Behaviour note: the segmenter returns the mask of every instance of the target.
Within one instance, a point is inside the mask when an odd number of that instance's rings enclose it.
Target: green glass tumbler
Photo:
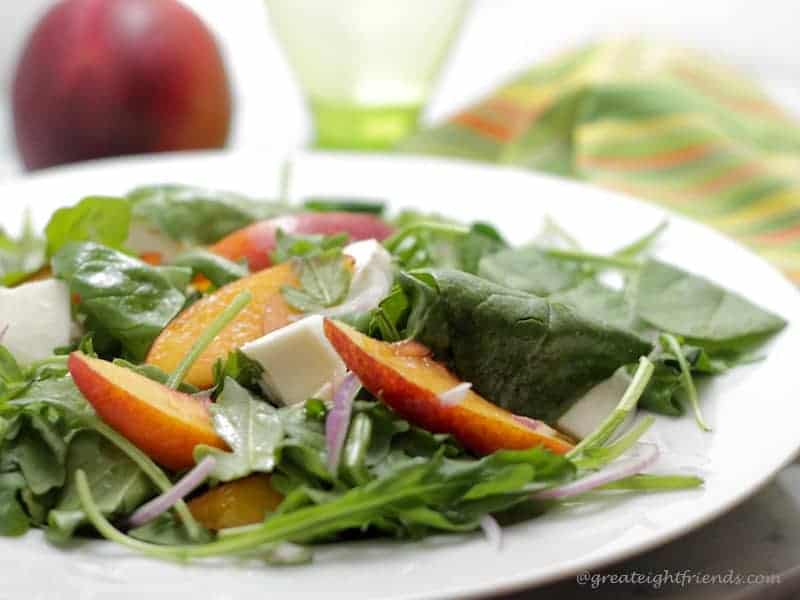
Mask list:
[[[315,146],[322,148],[377,150],[388,148],[417,129],[420,115],[437,75],[466,12],[470,0],[266,0],[271,22],[297,80],[306,96],[315,129]]]

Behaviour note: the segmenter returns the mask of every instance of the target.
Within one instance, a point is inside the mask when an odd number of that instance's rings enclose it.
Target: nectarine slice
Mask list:
[[[284,285],[297,286],[299,282],[290,263],[285,263],[248,276],[224,286],[196,302],[170,322],[154,342],[145,361],[169,373],[173,372],[197,339],[208,326],[234,299],[241,291],[250,290],[253,299],[214,339],[189,370],[184,381],[201,388],[207,388],[213,385],[213,365],[217,358],[224,359],[229,352],[237,349],[246,343],[264,335],[265,311],[269,308],[271,317],[267,317],[274,328],[288,324],[288,316],[293,312],[284,301],[279,289]]]
[[[349,369],[358,376],[365,388],[409,421],[435,433],[450,433],[467,448],[479,454],[486,454],[503,449],[525,449],[540,445],[555,453],[562,454],[570,450],[572,445],[559,437],[556,431],[544,424],[538,425],[536,429],[526,426],[511,413],[489,402],[473,391],[469,391],[461,402],[454,404],[443,404],[437,394],[451,389],[462,382],[442,364],[420,351],[419,345],[391,344],[370,338],[344,324],[326,319],[324,326],[326,335]]]
[[[250,271],[258,271],[271,265],[270,255],[276,246],[276,233],[279,228],[289,234],[309,234],[330,235],[344,233],[348,234],[351,241],[356,241],[374,238],[381,241],[392,233],[392,228],[384,221],[375,215],[347,212],[332,212],[318,213],[310,212],[283,216],[255,223],[236,231],[209,247],[210,251],[232,260],[247,259]]]
[[[228,445],[215,433],[210,415],[202,401],[184,393],[169,388],[131,370],[104,360],[89,357],[80,352],[72,352],[68,360],[68,368],[77,387],[93,407],[102,420],[128,439],[156,462],[173,470],[181,470],[194,465],[193,451],[196,445],[202,444],[226,450]]]
[[[188,506],[193,516],[207,529],[217,530],[254,524],[263,522],[267,513],[275,510],[284,498],[271,487],[269,475],[257,474],[220,485],[189,501]]]

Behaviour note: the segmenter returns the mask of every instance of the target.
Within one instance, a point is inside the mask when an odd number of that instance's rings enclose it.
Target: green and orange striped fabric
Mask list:
[[[534,68],[440,126],[419,133],[402,144],[403,151],[438,154],[516,165],[586,180],[656,202],[717,227],[764,255],[800,285],[800,126],[743,76],[694,52],[638,40],[622,40],[593,45],[572,51]]]

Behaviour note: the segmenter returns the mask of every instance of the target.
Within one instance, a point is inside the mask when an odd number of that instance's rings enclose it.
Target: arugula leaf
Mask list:
[[[74,206],[60,208],[53,213],[45,229],[48,256],[52,256],[68,242],[93,241],[115,249],[121,248],[128,236],[131,217],[130,203],[122,198],[94,196],[84,198]]]
[[[243,477],[253,472],[272,472],[276,462],[276,449],[284,435],[282,423],[275,408],[263,401],[255,400],[246,389],[242,387],[232,379],[226,379],[222,393],[218,397],[216,402],[210,407],[216,432],[231,446],[232,452],[227,452],[206,446],[198,446],[195,450],[195,458],[198,462],[207,455],[213,455],[218,461],[211,476],[222,481],[229,481]]]
[[[15,537],[23,535],[29,530],[31,523],[29,518],[21,504],[18,497],[19,492],[26,487],[24,478],[17,473],[0,473],[0,536]]]
[[[401,277],[401,283],[415,306],[410,314],[406,331],[433,350],[434,354],[463,379],[471,382],[478,393],[510,411],[553,423],[578,398],[594,385],[609,377],[619,368],[650,352],[652,345],[634,334],[584,318],[567,306],[495,284],[462,272],[450,270],[435,270],[413,273],[414,277]]]
[[[193,274],[200,273],[210,280],[215,287],[221,287],[248,275],[249,271],[247,267],[243,265],[203,249],[197,248],[181,253],[170,262],[172,266],[190,268]]]
[[[137,188],[126,195],[132,204],[134,218],[143,220],[155,226],[172,239],[192,244],[211,244],[228,234],[256,221],[291,212],[291,208],[285,204],[255,200],[236,193],[210,190],[184,185],[156,185]]]
[[[288,304],[298,310],[305,312],[311,312],[337,305],[344,301],[349,291],[352,276],[348,264],[349,259],[341,254],[325,254],[310,258],[295,259],[293,265],[299,279],[301,287],[297,288],[286,286],[281,287],[281,293]]]
[[[30,220],[30,216],[27,212],[21,233],[18,238],[14,238],[0,229],[0,286],[12,286],[18,284],[31,274],[39,270],[45,265],[46,257],[46,245],[44,239],[37,235]]]
[[[48,533],[53,539],[62,540],[71,537],[77,527],[85,522],[85,515],[81,507],[75,484],[75,473],[79,468],[87,474],[90,487],[99,507],[105,515],[128,515],[152,495],[154,490],[151,483],[135,463],[113,444],[92,430],[81,430],[70,440],[66,461],[67,480],[56,505],[50,512],[48,518],[50,529]]]
[[[340,253],[349,240],[348,234],[344,233],[333,235],[312,235],[288,234],[279,228],[276,232],[276,247],[271,256],[272,263],[276,264],[284,262],[295,257],[302,257],[309,258],[329,253]]]
[[[36,495],[44,494],[63,485],[66,475],[64,464],[67,446],[64,440],[64,431],[44,417],[37,414],[31,414],[22,420],[16,434],[4,444],[0,471],[8,471],[18,469],[25,479],[26,485]]]
[[[386,206],[384,202],[375,200],[355,199],[327,197],[321,197],[319,198],[309,198],[303,202],[303,207],[308,210],[318,212],[339,212],[337,211],[365,213],[381,216],[385,211]]]
[[[741,296],[717,285],[704,278],[691,274],[676,267],[656,260],[648,260],[644,265],[638,278],[635,308],[638,315],[644,320],[663,331],[683,336],[688,340],[710,348],[740,349],[765,338],[781,330],[787,324],[784,319],[755,305]]]
[[[177,267],[172,267],[168,270],[153,266],[109,248],[93,243],[77,243],[71,242],[62,247],[52,260],[55,275],[67,282],[72,292],[80,296],[79,311],[87,316],[87,328],[91,331],[97,329],[121,343],[124,350],[136,361],[141,361],[155,338],[167,324],[183,307],[186,299],[183,290],[176,288],[176,274],[182,273],[182,281],[188,281],[190,274],[189,270],[179,271]]]

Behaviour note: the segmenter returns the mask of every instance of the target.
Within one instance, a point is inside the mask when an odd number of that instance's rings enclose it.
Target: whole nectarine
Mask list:
[[[195,14],[175,0],[63,0],[46,13],[31,35],[18,64],[13,87],[13,112],[17,145],[26,168],[32,169],[102,157],[158,151],[222,147],[226,141],[230,123],[231,101],[228,81],[221,55],[210,32]]]

